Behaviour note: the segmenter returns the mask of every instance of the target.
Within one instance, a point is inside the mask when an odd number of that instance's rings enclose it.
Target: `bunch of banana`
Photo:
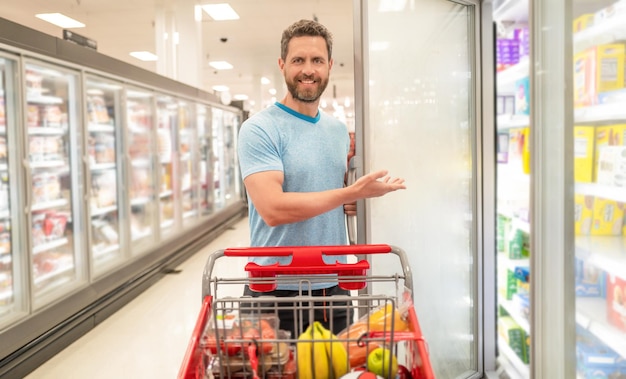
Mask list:
[[[337,337],[328,330],[320,322],[315,321],[299,336],[297,346],[297,362],[299,379],[337,379],[346,374],[349,370],[347,353],[343,344],[337,340]]]

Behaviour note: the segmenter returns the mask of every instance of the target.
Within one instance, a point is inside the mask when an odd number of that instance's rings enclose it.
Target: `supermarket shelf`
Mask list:
[[[530,117],[527,115],[516,115],[508,114],[506,115],[501,115],[497,117],[496,124],[498,130],[506,130],[514,128],[519,128],[526,127],[530,125]]]
[[[133,159],[131,162],[132,166],[135,167],[150,167],[152,162],[153,161],[148,158],[140,158],[136,159]]]
[[[39,94],[28,94],[27,98],[27,102],[30,103],[34,103],[50,105],[57,104],[63,104],[64,100],[62,98],[54,96],[43,95]]]
[[[114,169],[116,168],[116,163],[95,163],[90,165],[90,169],[93,171],[98,171]]]
[[[91,216],[93,217],[103,215],[117,211],[117,205],[112,205],[114,206],[110,206],[98,208],[91,208]]]
[[[50,242],[38,245],[34,247],[32,251],[34,255],[47,251],[63,246],[69,243],[69,242],[68,238],[59,238]]]
[[[626,120],[626,109],[622,103],[609,103],[607,104],[603,104],[579,108],[574,109],[574,119],[576,124],[587,123],[608,122],[613,121]]]
[[[0,253],[0,263],[5,264],[7,264],[11,263],[12,259],[12,257],[10,253],[10,251],[4,251]],[[0,273],[0,282],[2,279],[2,273]]]
[[[30,164],[29,162],[31,168],[46,168],[63,167],[67,166],[67,162],[63,160],[52,160],[48,161],[30,161]]]
[[[621,202],[626,202],[626,190],[623,188],[612,186],[603,185],[595,183],[575,183],[575,194],[588,195]]]
[[[525,364],[509,346],[505,340],[500,336],[498,336],[498,348],[501,354],[506,360],[512,366],[515,378],[529,378],[530,372],[529,365]],[[511,370],[507,370],[507,373],[511,373]]]
[[[197,211],[196,210],[192,210],[190,211],[184,212],[182,216],[184,219],[194,217],[197,215]]]
[[[585,260],[585,262],[605,271],[608,273],[623,276],[626,271],[626,239],[622,236],[577,236],[575,242],[577,256]]]
[[[68,263],[64,265],[63,265],[59,268],[48,273],[37,276],[33,284],[38,285],[50,279],[63,274],[67,272],[71,271],[74,269],[74,265],[72,263]]]
[[[497,92],[499,95],[506,94],[513,94],[514,90],[513,86],[516,80],[520,79],[529,75],[529,66],[528,57],[523,57],[517,64],[497,73],[496,82],[497,88]]]
[[[161,221],[160,227],[161,225],[161,229],[166,229],[172,227],[174,224],[174,220],[172,219],[168,220],[166,220],[162,222]]]
[[[91,132],[113,132],[115,131],[115,127],[114,125],[93,123],[90,122],[88,125],[88,131]]]
[[[189,153],[182,153],[180,156],[180,161],[189,161],[191,158],[191,154]]]
[[[573,49],[574,53],[580,52],[586,49],[597,45],[618,42],[626,39],[626,14],[617,14],[612,17],[604,21],[598,25],[595,25],[574,34],[573,39]]]
[[[530,267],[530,261],[528,258],[522,259],[511,259],[505,256],[504,253],[498,253],[497,259],[499,267],[509,269],[514,272],[516,268],[521,267]]]
[[[63,199],[59,199],[50,201],[40,202],[32,205],[31,207],[31,211],[37,211],[60,207],[64,206],[68,204],[67,200],[62,198]]]
[[[8,169],[8,165],[6,163],[2,163],[1,165],[0,163],[0,171],[7,171]]]
[[[165,190],[167,191],[162,191],[159,195],[160,198],[164,198],[171,197],[173,195],[173,191],[171,190]]]
[[[147,197],[139,197],[131,199],[130,204],[131,202],[131,206],[134,206],[143,205],[151,202],[151,198],[146,196]]]
[[[521,315],[519,311],[514,305],[512,301],[503,298],[499,295],[498,302],[524,331],[528,334],[530,334],[530,325],[528,320]]]
[[[120,247],[119,244],[111,244],[113,245],[109,245],[102,248],[97,248],[95,245],[93,248],[93,255],[96,260],[102,260],[102,258],[106,258],[109,254],[109,253],[117,251]]]
[[[602,298],[584,298],[576,297],[576,323],[589,331],[597,337],[607,346],[614,350],[623,357],[626,358],[626,332],[625,332],[607,323],[606,306],[606,299]]]
[[[67,130],[68,129],[56,127],[42,127],[38,126],[36,127],[28,127],[28,134],[37,135],[62,135],[66,134]]]
[[[0,211],[0,220],[4,219],[8,219],[10,218],[10,214],[9,210],[4,210],[6,211]]]
[[[12,290],[11,289],[7,289],[7,290],[0,292],[0,302],[7,300],[12,298],[13,294]]]

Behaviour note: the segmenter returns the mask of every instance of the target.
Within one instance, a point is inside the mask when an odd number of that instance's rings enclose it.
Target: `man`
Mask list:
[[[402,178],[388,178],[386,170],[374,172],[360,178],[350,186],[345,185],[350,139],[346,126],[340,121],[318,109],[320,97],[327,86],[332,65],[332,36],[324,26],[314,21],[301,20],[288,27],[283,33],[281,43],[281,57],[277,60],[289,91],[281,101],[255,114],[243,123],[239,134],[238,153],[242,175],[249,199],[249,220],[252,246],[290,246],[347,245],[345,214],[354,214],[356,200],[382,196],[390,192],[406,188]],[[316,312],[315,318],[337,333],[346,327],[350,317],[347,313],[347,302],[340,310],[334,303],[329,312],[326,306],[331,299],[322,299]],[[244,295],[256,296],[265,295],[293,297],[309,289],[309,283],[284,284],[271,293],[258,293],[245,288]],[[291,331],[295,339],[307,325],[293,325],[297,315],[292,306],[280,303],[288,309],[279,312],[280,328]],[[339,288],[336,281],[330,279],[323,283],[313,282],[311,286],[313,296],[348,295],[348,291]],[[253,261],[260,265],[289,263],[290,258],[254,257]],[[328,257],[327,263],[346,262],[346,257]],[[328,313],[332,313],[332,319],[328,320]]]

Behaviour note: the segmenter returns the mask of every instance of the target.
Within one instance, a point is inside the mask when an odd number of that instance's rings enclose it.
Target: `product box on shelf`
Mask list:
[[[612,91],[606,91],[598,94],[597,103],[600,104],[612,104],[619,103],[623,104],[626,100],[626,89],[620,89]]]
[[[614,125],[596,126],[595,142],[594,165],[596,169],[594,172],[594,182],[597,182],[597,166],[599,159],[600,152],[604,146],[620,146],[625,144],[625,139],[624,135],[626,131],[626,124],[616,124]]]
[[[515,353],[525,363],[529,363],[529,358],[527,344],[527,336],[525,331],[509,316],[508,316],[498,318],[498,328],[500,334]]]
[[[603,146],[601,149],[597,165],[597,183],[599,184],[616,187],[626,187],[626,146]]]
[[[624,208],[625,204],[614,200],[596,197],[594,201],[593,218],[590,234],[597,236],[614,236],[621,235],[622,231],[624,215]]]
[[[497,251],[508,253],[508,242],[510,241],[512,229],[512,222],[511,217],[502,214],[498,214],[497,219]]]
[[[596,93],[618,90],[625,87],[624,76],[624,70],[626,58],[626,46],[622,43],[617,43],[613,44],[597,45],[594,50],[594,57],[596,73]]]
[[[527,75],[526,77],[519,79],[515,81],[515,115],[530,115],[530,87],[529,78]]]
[[[509,140],[509,132],[498,132],[497,141],[497,163],[508,163]]]
[[[606,379],[626,377],[626,361],[617,353],[607,347],[599,341],[577,341],[576,347],[577,361],[577,370],[581,377],[585,379],[593,379],[606,378]]]
[[[574,178],[576,182],[586,183],[593,182],[594,176],[594,161],[595,155],[594,151],[595,143],[595,126],[574,126]]]
[[[575,257],[575,295],[581,297],[606,297],[606,279],[604,271],[588,263],[583,259],[579,257]]]
[[[607,318],[609,323],[626,332],[626,279],[622,278],[610,273],[606,274],[607,280],[606,288],[607,310]]]
[[[574,196],[575,206],[575,210],[574,214],[575,218],[575,235],[590,235],[591,225],[593,221],[593,215],[594,197],[589,195],[575,194]]]
[[[530,129],[531,128],[527,127],[523,129],[523,133],[524,139],[523,138],[522,161],[522,168],[524,174],[530,174],[530,163],[531,165],[530,158]]]
[[[595,69],[594,54],[592,49],[587,49],[574,55],[573,69],[574,73],[574,107],[576,108],[589,106],[593,104],[596,96],[595,87]]]
[[[592,26],[594,21],[595,14],[591,13],[587,13],[589,14],[584,14],[574,19],[573,24],[573,32],[575,33],[583,30]]]
[[[530,254],[530,237],[528,233],[517,228],[512,234],[511,240],[509,241],[508,256],[511,259],[521,259],[528,258]]]

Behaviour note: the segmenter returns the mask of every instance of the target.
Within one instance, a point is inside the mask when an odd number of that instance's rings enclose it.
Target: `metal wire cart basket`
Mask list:
[[[229,378],[280,379],[304,378],[329,379],[366,377],[365,372],[384,378],[434,379],[426,342],[422,334],[412,302],[412,276],[406,253],[398,247],[382,244],[362,245],[288,247],[232,248],[217,251],[210,255],[205,266],[202,283],[202,306],[178,375],[179,379]],[[216,261],[220,258],[253,256],[291,257],[291,264],[262,266],[249,262],[244,266],[248,276],[244,278],[218,278],[213,271]],[[368,254],[388,254],[397,256],[401,270],[391,275],[376,276],[369,273],[370,265],[365,258],[353,263],[326,264],[323,258],[328,256],[351,255],[362,257]],[[241,296],[242,285],[261,293],[273,290],[285,283],[299,288],[297,297],[264,296],[256,297]],[[341,288],[351,291],[351,295],[311,296],[309,289],[318,284],[336,280]],[[392,294],[367,294],[365,290],[369,285],[370,289],[393,288]],[[284,321],[285,313],[294,324],[291,330],[281,329],[279,311]],[[334,323],[344,315],[347,327],[333,335]],[[240,289],[237,296],[219,296],[228,286]],[[322,309],[325,320],[315,319],[314,311]]]

